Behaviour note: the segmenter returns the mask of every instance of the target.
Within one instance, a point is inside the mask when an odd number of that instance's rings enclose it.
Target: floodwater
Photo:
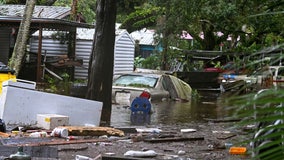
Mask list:
[[[220,119],[228,117],[230,113],[227,113],[226,107],[224,101],[228,96],[221,94],[217,92],[212,92],[208,91],[206,92],[200,92],[201,97],[197,100],[193,100],[189,102],[171,101],[167,101],[156,103],[152,103],[152,109],[153,113],[149,115],[144,116],[136,117],[132,115],[130,109],[124,106],[114,105],[113,104],[112,109],[111,126],[118,127],[125,127],[134,126],[141,125],[139,126],[146,125],[163,125],[186,124],[198,122],[206,122],[206,119]]]

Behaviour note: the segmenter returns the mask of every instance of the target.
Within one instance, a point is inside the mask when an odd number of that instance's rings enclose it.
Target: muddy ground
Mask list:
[[[158,156],[140,158],[142,159],[161,159],[194,160],[212,160],[221,159],[227,160],[250,159],[249,153],[249,146],[246,144],[239,144],[240,141],[250,137],[247,131],[245,131],[241,128],[235,128],[235,122],[209,122],[206,123],[197,124],[185,126],[187,125],[155,126],[147,126],[151,128],[155,127],[163,130],[159,132],[155,131],[151,133],[126,133],[126,136],[118,138],[119,137],[100,137],[100,139],[106,138],[109,142],[103,142],[83,143],[64,145],[55,145],[52,147],[57,147],[58,153],[58,158],[51,158],[54,159],[68,160],[75,159],[79,155],[88,157],[94,159],[134,159],[138,157],[124,156],[126,152],[131,150],[136,151],[142,151],[153,150]],[[229,148],[227,147],[231,144],[238,147],[242,146],[247,147],[248,151],[246,155],[233,155],[229,153]],[[146,142],[145,139],[152,140],[159,138],[161,139],[166,138],[177,138],[170,141],[152,142]],[[196,129],[196,132],[185,133],[181,133],[181,129]],[[41,157],[36,159],[42,159]]]

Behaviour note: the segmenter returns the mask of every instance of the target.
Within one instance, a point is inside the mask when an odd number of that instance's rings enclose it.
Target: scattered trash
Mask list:
[[[141,133],[133,135],[132,134],[131,138],[133,142],[139,142],[144,140],[143,134]]]
[[[245,154],[247,150],[246,147],[230,147],[229,153],[232,154]]]
[[[68,135],[67,140],[77,140],[80,139],[76,136],[69,136]]]
[[[210,144],[206,147],[208,147],[208,149],[214,149],[214,145],[212,144]]]
[[[51,132],[51,136],[55,137],[59,137],[66,138],[68,137],[68,130],[65,128],[57,128],[53,129],[53,131]]]
[[[234,145],[231,143],[225,143],[225,148],[229,149],[230,148]]]
[[[113,144],[114,143],[104,142],[99,142],[97,143],[101,146],[112,146]]]
[[[124,155],[124,156],[139,157],[156,157],[157,155],[157,153],[156,152],[152,150],[144,151],[139,151],[129,150],[131,151],[127,151]]]
[[[181,129],[181,131],[180,129],[181,133],[185,133],[196,132],[198,130],[194,129]]]
[[[108,136],[106,135],[101,135],[103,136],[99,136],[99,139],[108,139]]]
[[[109,152],[108,153],[104,153],[105,155],[109,155],[110,156],[115,155],[115,153]]]
[[[9,159],[14,160],[31,160],[31,156],[23,152],[23,147],[21,147],[23,146],[19,147],[17,153],[13,154],[9,156]]]
[[[47,132],[43,131],[39,132],[34,132],[29,135],[31,137],[36,137],[34,138],[43,137],[47,137],[48,133],[47,135]]]
[[[185,155],[187,153],[185,151],[181,150],[179,152],[178,150],[178,155]]]
[[[107,138],[109,139],[107,140],[119,140],[121,138],[116,136],[111,136]]]
[[[121,139],[123,140],[118,140],[118,142],[133,143],[132,139]]]
[[[204,140],[204,137],[176,137],[172,138],[158,138],[152,139],[154,138],[150,139],[144,139],[145,142],[156,143],[167,142],[171,142],[186,141],[193,141]]]
[[[86,156],[78,155],[76,155],[75,158],[75,160],[93,160],[93,159]]]
[[[153,133],[159,133],[163,130],[161,130],[157,128],[136,128],[137,132],[146,132],[150,133],[148,132]]]
[[[212,131],[213,134],[216,133],[228,134],[232,132],[228,131]]]

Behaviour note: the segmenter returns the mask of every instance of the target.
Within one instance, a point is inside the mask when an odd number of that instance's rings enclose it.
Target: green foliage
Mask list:
[[[159,69],[161,60],[160,56],[156,54],[154,54],[146,58],[141,62],[142,66],[142,68],[153,69]]]
[[[159,60],[158,55],[152,55],[146,58],[140,57],[141,56],[135,57],[134,64],[135,68],[139,68],[154,69],[158,69],[159,67]]]
[[[45,74],[45,79],[47,83],[47,86],[45,87],[45,91],[48,92],[60,94],[65,95],[69,95],[70,89],[71,80],[70,79],[70,75],[66,73],[62,73],[60,76],[64,79],[62,81],[58,79],[47,74]]]
[[[77,12],[82,14],[87,23],[93,24],[95,20],[96,4],[96,0],[88,1],[90,0],[80,0],[78,1]],[[57,0],[54,5],[56,6],[71,7],[72,3],[72,0]]]
[[[129,14],[124,20],[121,26],[119,27],[125,29],[130,33],[136,30],[139,30],[146,27],[153,26],[156,24],[157,16],[156,16],[160,9],[159,7],[153,7],[149,8],[140,8],[136,10],[136,11]]]
[[[278,89],[278,90],[274,89],[262,90],[258,93],[250,94],[237,97],[233,99],[231,103],[234,105],[233,109],[237,111],[235,116],[238,118],[242,118],[244,120],[238,125],[243,126],[252,125],[256,125],[257,128],[254,130],[253,135],[249,134],[248,141],[242,141],[246,144],[250,143],[252,147],[250,149],[253,155],[253,159],[257,159],[268,160],[272,159],[279,160],[284,156],[283,143],[284,145],[284,125],[283,121],[284,105],[284,89]],[[274,123],[278,121],[279,123]]]
[[[146,59],[144,58],[143,58],[140,56],[136,57],[135,56],[134,63],[135,68],[142,68],[142,62]]]
[[[228,101],[229,102],[228,106],[232,106],[231,108],[234,112],[235,118],[239,118],[243,120],[235,127],[240,127],[242,128],[249,125],[254,125],[255,127],[253,131],[247,135],[246,140],[241,140],[243,144],[250,144],[250,150],[252,154],[252,159],[271,160],[269,159],[277,160],[283,159],[284,155],[284,146],[283,148],[284,140],[284,88],[271,87],[271,88],[261,90],[257,92],[251,92],[253,93],[237,96],[235,96]],[[254,53],[256,56],[259,52],[263,52],[270,49],[278,46],[273,46]],[[249,65],[257,65],[255,64],[246,64]]]
[[[54,5],[57,6],[67,7],[71,7],[72,3],[72,0],[57,0]]]

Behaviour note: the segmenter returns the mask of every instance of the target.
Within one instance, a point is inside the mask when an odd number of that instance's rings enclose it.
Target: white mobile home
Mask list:
[[[117,73],[124,72],[133,71],[134,65],[134,57],[135,43],[134,41],[126,30],[116,30],[115,46],[114,53],[114,74]],[[83,67],[75,67],[74,79],[86,79],[88,75],[88,70],[89,60],[92,49],[93,40],[95,29],[78,28],[76,38],[76,58],[83,60]],[[58,32],[50,31],[43,31],[42,48],[42,53],[46,53],[47,56],[52,56],[67,55],[68,45],[57,38],[55,40],[54,36]],[[38,52],[38,31],[32,37],[30,41],[30,52]]]

